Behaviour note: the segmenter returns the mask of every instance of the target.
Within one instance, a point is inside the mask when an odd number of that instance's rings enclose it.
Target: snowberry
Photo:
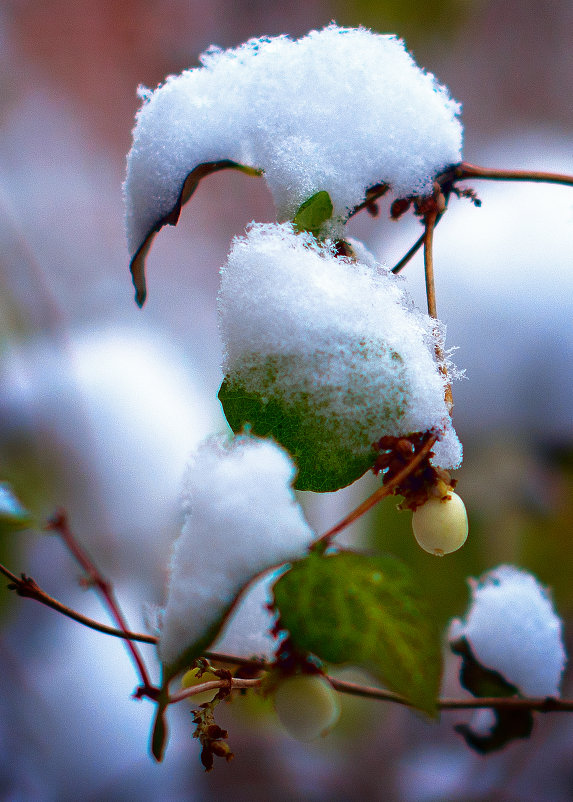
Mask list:
[[[182,677],[181,684],[182,689],[190,688],[208,682],[219,679],[216,675],[209,671],[206,671],[198,678],[198,668],[188,670]],[[218,692],[218,689],[211,690],[202,692],[189,697],[191,703],[193,708],[198,708],[201,704],[212,701],[215,696]]]
[[[451,490],[445,498],[431,498],[424,504],[416,509],[412,518],[412,525],[415,537],[419,545],[426,551],[437,556],[441,556],[455,551],[461,547],[467,539],[468,531],[468,522],[466,509],[463,500]]]
[[[274,694],[274,706],[281,723],[290,735],[300,741],[310,741],[321,735],[325,735],[337,722],[339,715],[339,708],[334,690],[323,676],[304,674],[289,677],[280,684]]]

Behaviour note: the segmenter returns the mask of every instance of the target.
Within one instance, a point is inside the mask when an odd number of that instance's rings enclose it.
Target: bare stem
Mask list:
[[[517,709],[544,712],[573,712],[573,700],[546,698],[498,697],[480,697],[478,698],[459,699],[443,698],[438,700],[437,707],[441,710],[453,710],[491,708],[500,709]],[[351,695],[391,702],[409,707],[413,706],[407,699],[393,692],[371,686],[366,686],[333,678],[327,677],[328,681],[335,690]]]
[[[424,257],[425,277],[428,314],[435,319],[437,319],[437,312],[434,277],[433,260],[433,234],[438,212],[434,210],[425,215],[425,228],[423,237],[424,249]]]
[[[397,274],[404,268],[425,243],[426,236],[426,232],[425,230],[409,250],[391,270],[392,273]],[[443,212],[437,214],[434,224],[434,230],[443,216]]]
[[[385,497],[392,494],[397,487],[403,482],[422,461],[427,455],[435,443],[437,438],[436,436],[431,436],[427,441],[422,448],[402,470],[394,477],[379,488],[361,504],[338,523],[313,542],[311,546],[311,550],[316,549],[319,544],[323,545],[328,543],[333,537],[353,523]]]
[[[125,631],[103,624],[85,616],[58,601],[41,589],[34,579],[23,574],[19,578],[11,572],[4,566],[0,564],[0,572],[12,581],[7,588],[16,592],[19,596],[33,599],[73,620],[89,628],[111,636],[129,640],[152,644],[157,643],[155,636]]]
[[[397,274],[404,268],[419,250],[424,243],[426,235],[425,230],[422,234],[414,244],[409,250],[399,261],[391,270],[392,273]]]
[[[66,512],[60,508],[48,523],[48,528],[58,533],[71,553],[87,574],[88,584],[93,585],[99,591],[119,629],[123,632],[126,643],[140,676],[143,691],[154,691],[153,685],[150,680],[146,666],[133,639],[129,638],[129,630],[125,619],[113,592],[111,584],[100,572],[92,560],[79,544],[70,528]]]
[[[433,254],[433,236],[434,230],[440,215],[436,210],[429,211],[425,217],[424,246],[424,259],[426,290],[428,314],[433,318],[437,320],[437,310],[434,275]],[[446,380],[445,393],[445,401],[451,415],[453,407],[453,397],[451,383],[448,379],[444,351],[436,338],[435,353],[440,367],[440,371]]]
[[[565,174],[524,170],[510,170],[487,168],[482,167],[465,162],[462,162],[459,166],[455,168],[454,177],[455,181],[475,178],[482,179],[504,181],[518,181],[544,183],[550,183],[573,186],[573,176]]]
[[[179,702],[195,695],[213,690],[218,690],[222,688],[230,688],[230,690],[236,690],[260,687],[263,678],[246,679],[238,678],[211,680],[183,690],[169,697],[170,704]]]

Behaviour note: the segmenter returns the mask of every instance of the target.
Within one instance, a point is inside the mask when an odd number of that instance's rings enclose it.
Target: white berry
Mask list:
[[[415,537],[419,545],[426,551],[437,556],[441,556],[456,551],[465,543],[468,533],[468,521],[466,509],[463,500],[455,493],[450,491],[444,499],[431,498],[424,504],[416,509],[412,518],[412,525]]]
[[[290,735],[300,741],[309,741],[326,734],[337,722],[339,715],[339,707],[335,693],[329,683],[322,676],[316,675],[304,674],[290,677],[281,682],[274,694],[274,706],[281,723]]]
[[[183,675],[180,686],[184,689],[190,688],[204,683],[219,679],[216,675],[209,671],[205,671],[200,678],[196,676],[199,670],[195,668],[188,671]],[[215,696],[218,692],[218,688],[192,695],[189,698],[193,708],[197,708],[202,704],[212,701]]]

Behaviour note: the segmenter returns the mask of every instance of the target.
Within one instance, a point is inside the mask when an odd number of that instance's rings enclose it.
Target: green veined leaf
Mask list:
[[[280,626],[287,630],[296,647],[330,663],[355,665],[367,668],[389,689],[402,695],[414,706],[431,715],[435,715],[442,665],[440,638],[419,586],[408,567],[395,558],[388,556],[370,556],[349,552],[325,556],[314,553],[294,563],[291,569],[278,580],[274,587],[274,602],[278,612]]]

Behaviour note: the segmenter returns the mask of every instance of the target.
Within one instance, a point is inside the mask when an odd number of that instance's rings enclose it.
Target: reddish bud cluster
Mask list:
[[[425,503],[431,497],[444,498],[456,484],[456,480],[452,479],[448,471],[430,465],[430,458],[434,455],[431,450],[417,467],[395,488],[394,493],[405,498],[400,504],[401,508],[414,510]],[[386,484],[404,470],[429,439],[431,433],[413,433],[408,437],[398,437],[384,436],[373,446],[379,453],[373,468],[374,474],[382,474],[382,483]]]
[[[198,738],[202,746],[201,761],[207,772],[213,768],[214,756],[225,758],[227,762],[233,758],[233,754],[226,740],[228,736],[228,732],[220,727],[214,722],[212,702],[201,706],[203,709],[197,711],[193,721],[198,726],[192,737]]]

